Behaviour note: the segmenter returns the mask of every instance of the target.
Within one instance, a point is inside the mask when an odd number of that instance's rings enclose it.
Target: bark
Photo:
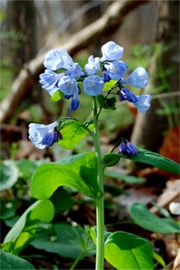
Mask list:
[[[167,76],[166,77],[167,82],[169,85],[169,87],[163,91],[177,92],[179,85],[179,25],[179,1],[159,1],[159,3],[155,3],[159,9],[159,19],[157,25],[157,29],[154,43],[155,42],[159,42],[168,48],[161,56],[161,62],[165,72],[169,67],[173,65],[175,67],[175,71]],[[153,99],[151,104],[151,108],[143,115],[138,114],[134,127],[131,139],[132,143],[142,146],[152,151],[157,151],[162,142],[163,135],[163,131],[167,131],[169,127],[168,124],[168,120],[166,116],[161,116],[157,115],[156,111],[161,107],[160,103],[158,99]],[[150,74],[156,74],[160,71],[157,68],[157,62],[155,61],[151,68]],[[156,80],[153,84],[160,87],[160,80]],[[163,100],[167,103],[169,102],[169,98]],[[149,88],[152,86],[150,84]]]

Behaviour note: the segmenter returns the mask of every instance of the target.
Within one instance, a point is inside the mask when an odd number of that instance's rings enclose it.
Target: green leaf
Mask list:
[[[7,161],[3,161],[0,165],[0,189],[1,191],[9,189],[15,184],[18,179],[19,173],[18,169],[15,165],[13,161],[9,160],[5,160]]]
[[[153,232],[165,234],[174,233],[179,233],[180,231],[180,225],[179,225],[172,220],[174,219],[166,218],[161,218],[155,215],[149,211],[147,207],[143,204],[139,202],[135,202],[130,208],[130,214],[133,219],[136,223],[137,224],[145,229],[146,229]]]
[[[180,164],[177,163],[169,159],[164,157],[157,153],[156,153],[143,149],[137,147],[139,154],[134,156],[133,155],[129,156],[124,155],[122,154],[118,154],[110,153],[105,155],[104,158],[104,162],[106,167],[110,166],[114,166],[119,161],[121,157],[132,160],[138,162],[140,162],[151,165],[160,169],[166,171],[177,174],[179,174],[180,168]]]
[[[147,269],[149,270],[154,269],[153,256],[153,252],[151,244],[146,240],[135,235],[129,233],[123,232],[116,232],[111,234],[110,234],[105,243],[105,257],[108,262],[114,267],[117,269],[130,270],[128,269],[134,270],[132,269],[136,270],[143,269],[141,270]]]
[[[12,244],[2,246],[4,247],[2,248],[7,251],[11,251],[13,253],[18,254],[34,237],[35,230],[37,226],[37,225],[40,221],[47,222],[51,221],[54,215],[54,207],[50,200],[39,200],[29,207],[18,220],[8,233],[4,239],[4,243],[10,243]],[[29,232],[31,228],[32,232]]]
[[[16,270],[23,269],[21,270],[29,269],[27,270],[34,269],[35,269],[32,264],[25,260],[19,257],[4,251],[0,250],[0,258],[1,264],[0,262],[1,268],[2,270],[6,270],[13,269],[11,270],[18,269]]]
[[[90,256],[95,255],[95,246],[92,241],[86,234],[85,230],[80,226],[73,226],[69,224],[63,223],[58,223],[60,224],[51,225],[51,227],[45,230],[38,233],[36,239],[31,243],[35,248],[47,251],[47,252],[54,253],[58,254],[63,257],[68,258],[76,259],[83,251],[85,252],[84,257],[86,256]],[[86,240],[88,242],[86,250],[84,250]],[[87,251],[90,250],[92,251]]]
[[[15,200],[1,200],[0,214],[0,218],[4,220],[7,219],[14,217],[16,212],[17,205],[17,201]]]
[[[109,171],[106,170],[104,174],[106,177],[122,180],[127,183],[130,184],[138,184],[143,183],[147,180],[145,178],[137,177],[128,175],[124,175],[119,173],[115,171],[111,171],[107,170]]]
[[[116,99],[115,97],[107,98],[102,95],[99,95],[98,97],[98,101],[100,106],[105,109],[109,109],[114,110],[116,109]]]
[[[110,81],[105,83],[104,86],[103,91],[107,91],[111,90],[112,87],[115,86],[116,82],[117,84],[117,80],[112,80]]]
[[[64,97],[64,94],[59,90],[55,92],[51,98],[51,101],[56,102],[60,100]]]
[[[62,161],[61,164],[55,164],[51,163],[42,165],[36,170],[32,178],[31,186],[31,190],[32,194],[35,198],[42,199],[48,199],[58,187],[63,186],[68,186],[73,188],[77,190],[90,197],[95,198],[101,196],[101,192],[97,183],[97,161],[96,157],[94,153],[87,153],[75,156]]]
[[[51,201],[52,201],[55,208],[55,212],[57,213],[67,210],[71,209],[73,205],[73,200],[71,195],[63,188],[58,188],[51,197]]]
[[[37,162],[36,162],[33,160],[25,159],[23,159],[19,161],[16,161],[16,164],[22,174],[22,177],[26,180],[30,180],[31,177],[33,173],[38,166]]]
[[[155,252],[153,252],[153,256],[156,261],[163,266],[164,269],[166,266],[166,264],[162,257],[157,253]]]
[[[85,136],[89,134],[83,123],[73,120],[68,120],[63,123],[62,127],[60,127],[59,131],[60,131],[63,137],[63,139],[58,141],[58,144],[63,147],[67,149],[71,149],[82,140]]]

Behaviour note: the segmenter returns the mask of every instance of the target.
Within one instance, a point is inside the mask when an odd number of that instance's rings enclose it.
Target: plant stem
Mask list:
[[[77,265],[83,256],[85,252],[83,250],[78,257],[76,259],[72,265],[70,269],[70,270],[74,270]]]
[[[97,229],[97,238],[96,257],[96,270],[103,270],[104,268],[104,195],[102,195],[101,198],[97,199],[96,204],[96,209]],[[103,167],[101,153],[100,143],[99,139],[98,118],[99,115],[97,111],[97,97],[93,97],[93,102],[94,122],[94,141],[98,164],[98,173],[97,177],[99,186],[102,192],[102,194],[104,194],[104,190],[103,171]]]

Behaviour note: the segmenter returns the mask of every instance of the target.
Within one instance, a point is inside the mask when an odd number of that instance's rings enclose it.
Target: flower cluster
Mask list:
[[[133,103],[141,113],[145,113],[150,106],[151,96],[147,95],[136,96],[136,95],[128,90],[124,85],[129,84],[138,88],[144,88],[148,82],[148,75],[146,71],[143,67],[139,67],[132,72],[129,77],[125,78],[128,67],[128,65],[120,59],[123,57],[124,49],[113,41],[109,41],[101,47],[102,57],[95,57],[92,55],[88,58],[88,62],[84,67],[84,72],[77,62],[76,64],[65,49],[55,49],[50,51],[46,54],[44,62],[45,70],[40,76],[40,82],[43,88],[47,90],[52,97],[57,91],[60,91],[62,96],[66,99],[70,99],[70,111],[74,111],[78,109],[80,105],[80,101],[79,96],[82,90],[89,96],[97,96],[102,93],[105,83],[112,80],[116,82],[117,95],[119,95],[119,100],[122,101],[126,100]],[[61,134],[56,130],[54,131],[55,127],[59,124],[55,122],[47,126],[35,124],[30,124],[29,137],[35,146],[41,149],[47,146],[51,146],[61,138]],[[83,88],[79,86],[82,81]]]

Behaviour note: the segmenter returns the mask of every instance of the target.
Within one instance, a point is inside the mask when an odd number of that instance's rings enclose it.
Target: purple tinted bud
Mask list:
[[[119,153],[122,153],[124,155],[138,155],[138,151],[134,145],[126,140],[126,141],[121,142],[121,143],[117,149],[118,154]]]
[[[126,154],[126,145],[123,141],[119,146],[118,149],[118,153]]]
[[[111,79],[107,73],[107,72],[105,69],[102,73],[104,83],[105,82],[109,82]]]
[[[75,111],[79,108],[80,102],[80,101],[77,94],[75,94],[72,99],[70,105],[70,111]]]
[[[132,143],[128,142],[127,143],[127,153],[131,155],[137,155],[138,154],[138,150],[136,148]]]
[[[138,100],[135,94],[131,92],[126,88],[123,87],[123,89],[122,87],[119,93],[119,97],[120,101],[128,100],[130,102],[134,103],[138,101]]]

